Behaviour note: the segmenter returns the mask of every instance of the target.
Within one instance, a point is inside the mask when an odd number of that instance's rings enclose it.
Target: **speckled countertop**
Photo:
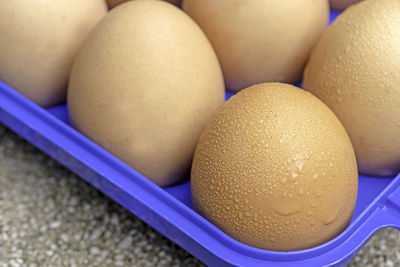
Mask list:
[[[17,266],[172,266],[203,266],[200,262],[196,259],[97,190],[0,124],[0,267]],[[396,229],[383,229],[377,233],[348,266],[400,266],[400,235]]]

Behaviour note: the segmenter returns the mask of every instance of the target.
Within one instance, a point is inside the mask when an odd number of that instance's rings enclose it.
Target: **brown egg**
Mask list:
[[[18,0],[11,1],[0,1],[0,8],[1,12],[0,19],[0,79],[39,105],[46,106],[57,104],[65,100],[68,76],[76,53],[93,27],[107,13],[107,7],[104,0],[38,0],[34,1]]]
[[[309,53],[326,27],[329,14],[329,5],[328,0],[311,0],[283,1],[267,0],[263,1],[255,0],[185,0],[182,5],[183,9],[199,24],[211,42],[221,63],[227,88],[234,91],[238,91],[251,85],[262,82],[275,81],[287,82],[291,83],[299,80]]]
[[[129,1],[131,0],[107,0],[108,5],[110,9],[115,7],[116,6],[125,2]],[[181,4],[181,0],[163,0],[166,1],[178,6]]]
[[[210,117],[224,101],[224,87],[222,73],[216,56],[211,45],[202,31],[183,11],[165,2],[148,0],[128,2],[110,11],[89,36],[76,59],[70,77],[68,92],[68,105],[71,122],[76,128],[110,152],[157,184],[163,186],[169,185],[189,176],[190,165],[197,140],[206,123]]]
[[[400,20],[400,1],[394,0],[369,0],[350,7],[343,12],[324,34],[313,52],[304,74],[304,88],[314,94],[328,105],[340,119],[348,132],[354,146],[360,171],[365,174],[386,176],[397,174],[400,170],[400,104],[400,72],[400,33],[398,29]]]
[[[198,142],[193,160],[191,182],[193,206],[205,217],[230,236],[246,244],[264,249],[283,251],[303,249],[318,245],[331,239],[343,231],[351,219],[355,204],[357,191],[357,168],[354,152],[348,136],[340,122],[327,106],[309,93],[291,85],[276,83],[265,83],[256,85],[243,90],[222,105],[215,116],[209,121]]]
[[[332,9],[337,10],[343,10],[349,6],[356,3],[360,2],[362,0],[330,0],[330,5]]]

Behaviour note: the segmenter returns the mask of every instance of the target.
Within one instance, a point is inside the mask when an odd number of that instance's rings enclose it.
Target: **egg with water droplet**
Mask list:
[[[400,130],[398,126],[400,121],[400,89],[399,85],[400,77],[400,33],[398,29],[400,22],[400,0],[371,0],[361,2],[346,9],[324,33],[314,49],[305,69],[303,87],[327,104],[342,122],[349,135],[354,147],[360,172],[368,175],[379,176],[394,176],[400,172]],[[336,60],[340,54],[341,60]],[[324,83],[328,86],[319,86]]]
[[[207,125],[198,142],[192,166],[191,181],[192,197],[194,208],[223,231],[239,241],[259,248],[284,251],[308,248],[325,242],[339,234],[349,223],[354,208],[357,191],[357,169],[354,152],[348,136],[340,122],[327,106],[309,93],[291,85],[276,83],[266,83],[253,86],[243,90],[224,103]],[[211,179],[218,179],[219,183],[218,189],[210,190]],[[218,211],[216,203],[221,206],[235,206],[223,213]],[[261,142],[269,145],[268,150],[256,147]],[[216,136],[221,136],[221,141],[211,146]],[[252,134],[261,129],[267,129],[256,136]],[[241,142],[236,142],[234,136],[240,136]],[[219,122],[233,120],[237,124]],[[285,136],[285,142],[281,143],[282,136]],[[218,164],[208,165],[208,161]]]

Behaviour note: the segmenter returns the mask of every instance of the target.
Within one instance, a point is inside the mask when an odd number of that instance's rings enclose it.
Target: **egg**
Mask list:
[[[131,1],[129,0],[107,0],[107,5],[108,3],[109,8],[113,8],[118,5],[128,1]],[[181,0],[164,0],[178,6],[181,4]]]
[[[19,0],[0,1],[0,52],[0,79],[33,101],[42,106],[50,106],[65,101],[68,77],[75,56],[79,48],[93,27],[107,13],[107,6],[104,0],[39,0],[33,1]]]
[[[330,7],[335,10],[343,10],[349,6],[356,3],[360,2],[362,0],[330,0]]]
[[[149,0],[128,2],[111,10],[92,32],[80,51],[73,66],[68,86],[68,105],[71,122],[74,127],[120,159],[160,186],[166,186],[189,177],[190,165],[197,140],[209,118],[224,101],[224,86],[221,68],[211,45],[202,31],[183,11],[163,1]]]
[[[257,83],[277,81],[293,83],[299,80],[305,63],[311,50],[326,27],[329,14],[329,5],[328,0],[317,0],[280,1],[268,0],[264,1],[254,0],[184,0],[182,4],[183,9],[197,22],[204,31],[215,49],[222,67],[227,88],[233,91],[238,91],[244,88]]]
[[[198,142],[193,161],[191,176],[191,189],[194,208],[207,219],[233,238],[248,245],[263,249],[285,251],[304,249],[321,244],[331,239],[343,231],[350,221],[355,206],[357,191],[357,167],[354,152],[349,138],[341,123],[328,107],[310,93],[288,84],[274,83],[265,83],[252,86],[243,90],[223,104],[207,125]]]
[[[395,0],[369,0],[350,7],[344,11],[324,34],[313,52],[304,73],[304,88],[315,95],[323,101],[332,109],[342,122],[348,133],[354,146],[360,171],[365,174],[377,176],[389,176],[396,175],[400,170],[400,103],[400,72],[400,32],[398,28],[400,21],[400,2]]]

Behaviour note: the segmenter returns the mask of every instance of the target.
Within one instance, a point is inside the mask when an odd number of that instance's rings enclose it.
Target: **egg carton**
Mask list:
[[[192,209],[189,180],[166,188],[161,188],[71,127],[69,123],[67,108],[65,104],[49,108],[42,108],[23,96],[0,80],[0,121],[21,136],[94,186],[124,207],[206,264],[212,266],[339,266],[347,264],[374,233],[384,227],[394,227],[400,229],[400,176],[390,178],[370,177],[359,174],[358,195],[355,210],[350,224],[340,235],[325,243],[309,249],[285,252],[268,251],[252,247],[236,241],[205,219]],[[338,12],[331,12],[331,21],[337,16]],[[232,93],[227,93],[228,99]]]

